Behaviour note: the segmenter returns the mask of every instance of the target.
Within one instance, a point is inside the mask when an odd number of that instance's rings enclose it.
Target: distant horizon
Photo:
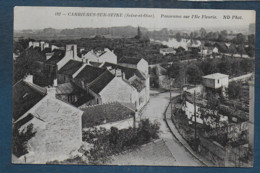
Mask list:
[[[217,31],[228,30],[226,31],[241,30],[246,30],[246,32],[248,32],[250,23],[246,28],[246,26],[242,26],[238,28],[236,26],[235,28],[231,27],[227,28],[228,27],[198,27],[180,28],[162,28],[154,29],[148,28],[141,26],[139,27],[146,29],[151,32],[154,31],[159,31],[163,29],[172,30],[181,31],[185,32],[186,31],[197,31],[203,28],[207,31],[209,30],[210,31],[214,30]],[[129,27],[138,28],[138,26],[135,26],[125,25],[123,26],[118,26],[100,27],[83,27],[65,28],[59,28],[49,27],[38,29],[14,29],[14,32],[21,32],[30,30],[34,32],[37,31],[42,31],[45,29],[63,30],[69,29],[67,30],[80,29],[95,29],[116,28],[120,28]]]

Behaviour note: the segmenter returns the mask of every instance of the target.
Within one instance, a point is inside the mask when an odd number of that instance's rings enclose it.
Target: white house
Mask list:
[[[176,50],[173,48],[160,48],[160,54],[164,55],[171,54],[176,54]]]
[[[76,44],[72,44],[70,45],[66,45],[66,48],[65,55],[57,64],[57,70],[61,69],[65,64],[71,60],[82,61],[81,58],[78,57],[77,52],[77,46]]]
[[[104,51],[99,51],[95,52],[92,50],[87,53],[88,54],[82,55],[82,59],[85,60],[96,62],[108,62],[112,63],[117,64],[117,56],[114,54],[115,53],[107,48],[105,48]]]
[[[118,64],[120,64],[120,65],[125,67],[138,69],[138,70],[142,72],[146,75],[148,75],[148,70],[149,66],[147,61],[142,58],[143,59],[131,58],[125,58],[121,60]]]
[[[227,88],[228,86],[229,80],[229,76],[224,74],[218,73],[213,73],[215,74],[205,75],[207,76],[202,76],[202,81],[204,86],[209,88],[216,89],[223,87],[223,88]]]

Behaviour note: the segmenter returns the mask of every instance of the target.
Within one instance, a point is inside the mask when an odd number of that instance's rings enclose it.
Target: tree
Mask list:
[[[237,47],[237,51],[241,56],[241,58],[243,54],[246,54],[245,47],[244,49],[244,44],[239,44]]]
[[[206,37],[207,33],[205,29],[203,28],[201,28],[199,32],[201,39],[204,39]]]
[[[179,46],[176,50],[176,53],[179,54],[183,53],[185,50],[183,47]]]
[[[225,41],[227,36],[228,35],[226,30],[224,30],[220,32],[219,37],[219,41]]]
[[[252,72],[254,71],[254,61],[250,59],[242,59],[240,63],[241,70],[245,73]]]
[[[182,38],[181,39],[181,35],[178,31],[178,33],[176,33],[175,37],[178,42],[180,42]]]
[[[249,46],[245,48],[245,50],[248,55],[248,56],[253,57],[255,56],[255,46],[250,44]]]
[[[203,74],[200,68],[195,64],[190,64],[187,69],[187,72],[188,82],[192,84],[197,84],[201,82],[201,77]]]
[[[238,82],[231,82],[229,85],[228,90],[228,94],[229,98],[234,99],[236,99],[241,98],[242,94],[242,84]]]
[[[30,140],[34,135],[35,137],[36,132],[33,131],[33,124],[29,124],[27,127],[27,129],[25,131],[19,132],[19,126],[18,128],[15,124],[13,128],[13,132],[12,141],[13,139],[12,146],[12,151],[15,156],[19,157],[23,155],[28,153],[28,149],[27,144],[29,139]]]
[[[255,35],[253,34],[249,35],[248,36],[248,44],[251,45],[255,45]]]
[[[231,59],[230,58],[222,57],[221,61],[218,65],[218,66],[220,73],[227,74],[231,74],[232,70],[231,72]]]

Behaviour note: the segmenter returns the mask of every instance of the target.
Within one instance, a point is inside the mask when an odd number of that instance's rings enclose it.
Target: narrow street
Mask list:
[[[141,114],[141,118],[143,119],[148,118],[152,122],[156,122],[160,123],[160,130],[159,137],[164,140],[176,161],[171,165],[176,166],[203,166],[200,162],[189,153],[176,139],[172,134],[167,126],[165,121],[164,120],[164,112],[169,102],[170,97],[170,93],[169,92],[165,92],[165,93],[152,94],[150,97],[150,101],[142,111]],[[174,92],[172,92],[172,97],[176,96],[180,93]]]

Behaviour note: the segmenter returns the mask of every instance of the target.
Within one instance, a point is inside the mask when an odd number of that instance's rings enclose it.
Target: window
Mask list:
[[[69,95],[68,98],[68,102],[70,103],[74,101],[74,97],[71,95]]]
[[[219,85],[219,81],[218,79],[218,83]]]

